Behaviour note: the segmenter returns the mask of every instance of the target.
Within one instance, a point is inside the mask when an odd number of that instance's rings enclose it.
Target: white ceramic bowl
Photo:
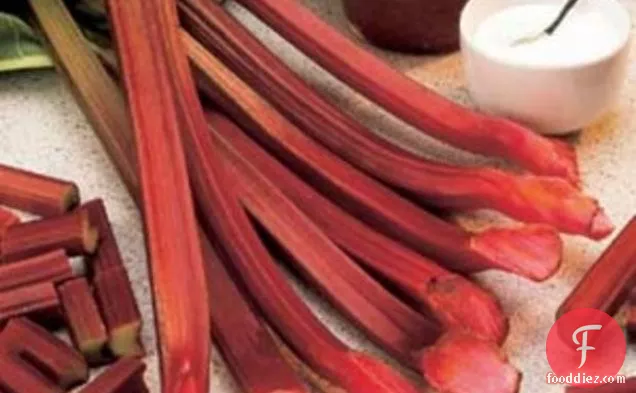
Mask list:
[[[621,44],[610,53],[591,61],[565,65],[540,65],[516,64],[508,59],[488,55],[475,44],[474,36],[481,23],[490,16],[512,5],[546,3],[563,5],[563,0],[470,0],[462,12],[460,28],[463,60],[470,93],[477,105],[486,112],[507,117],[528,125],[545,134],[563,134],[578,130],[588,125],[609,110],[616,101],[625,79],[631,32],[631,20],[628,11],[616,0],[581,0],[575,7],[596,7],[610,20],[621,36]]]

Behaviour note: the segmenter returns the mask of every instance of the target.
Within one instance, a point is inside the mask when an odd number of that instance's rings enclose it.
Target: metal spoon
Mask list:
[[[531,36],[523,37],[516,40],[512,43],[512,46],[517,46],[532,43],[546,36],[552,35],[560,25],[579,0],[568,0],[563,7],[561,11],[556,19],[552,24],[542,31],[538,33]]]

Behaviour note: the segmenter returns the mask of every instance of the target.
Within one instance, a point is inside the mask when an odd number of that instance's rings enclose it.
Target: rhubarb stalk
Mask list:
[[[477,113],[462,107],[412,80],[389,66],[345,37],[306,9],[296,0],[239,0],[240,3],[256,14],[285,38],[329,71],[375,102],[405,121],[439,139],[461,148],[490,156],[497,156],[505,158],[539,174],[563,177],[575,183],[579,180],[575,154],[571,148],[563,143],[545,138],[520,125],[508,120]]]
[[[502,312],[494,297],[462,277],[448,272],[431,261],[397,242],[376,232],[345,212],[306,184],[269,155],[228,119],[219,113],[208,111],[207,118],[212,132],[218,139],[218,144],[241,171],[258,171],[278,187],[336,243],[358,260],[384,277],[417,302],[421,310],[431,314],[448,328],[467,330],[476,336],[500,342],[504,339],[507,331],[507,324]],[[240,172],[235,177],[239,183],[243,181]],[[272,185],[273,189],[263,193],[267,195],[277,192]]]
[[[535,279],[545,279],[555,272],[560,260],[561,243],[556,232],[543,226],[527,228],[525,232],[519,233],[509,230],[494,230],[473,236],[441,220],[401,197],[377,181],[365,175],[306,136],[190,36],[185,32],[183,38],[190,57],[199,71],[199,84],[210,97],[217,100],[226,110],[234,115],[250,133],[274,150],[309,181],[354,214],[388,235],[427,255],[437,257],[451,269],[468,273],[493,268],[509,271]]]
[[[84,277],[68,281],[58,287],[58,291],[61,303],[71,335],[76,347],[82,352],[89,363],[93,365],[99,365],[104,361],[103,350],[108,339],[105,326],[90,288],[86,279]]]
[[[59,299],[53,283],[49,282],[43,282],[6,291],[0,292],[0,325],[12,318],[28,315],[39,312],[46,312],[59,307]]]
[[[105,271],[100,272],[93,280],[94,292],[108,332],[108,340],[110,351],[117,357],[124,357],[141,356],[144,352],[140,339],[142,320],[126,269],[122,267],[112,267]]]
[[[181,14],[188,30],[202,45],[217,55],[257,91],[304,131],[353,165],[396,186],[412,192],[431,204],[447,208],[471,209],[492,208],[524,221],[549,224],[565,232],[600,238],[610,234],[612,227],[596,201],[583,195],[564,179],[530,176],[515,176],[500,170],[485,168],[462,168],[428,161],[395,146],[379,137],[316,92],[218,4],[199,0],[181,0]]]
[[[610,315],[614,315],[627,298],[630,291],[636,283],[636,249],[633,244],[636,239],[636,217],[632,219],[613,242],[605,251],[598,260],[586,273],[582,279],[562,304],[557,313],[557,318],[573,310],[583,308],[591,308],[600,310]]]
[[[29,363],[58,386],[67,390],[88,380],[89,372],[86,362],[80,353],[42,327],[26,319],[12,319],[0,335],[0,351],[20,358]]]
[[[162,363],[162,384],[164,392],[203,393],[208,391],[209,351],[209,333],[208,300],[202,257],[181,137],[179,113],[190,109],[179,107],[180,88],[172,74],[175,50],[167,41],[172,24],[167,15],[176,4],[159,0],[136,2],[125,0],[110,0],[108,4],[116,42],[136,140],[144,215],[148,235],[147,239]]]
[[[212,311],[212,325],[217,338],[224,337],[232,339],[216,339],[224,355],[235,354],[230,364],[233,372],[240,380],[241,387],[251,386],[247,393],[272,393],[282,391],[293,393],[305,392],[303,385],[295,383],[292,370],[281,360],[273,343],[264,332],[260,321],[227,274],[222,275],[217,259],[207,238],[202,235],[201,240],[206,263],[206,277],[213,275],[214,280],[209,282],[210,297],[214,299],[214,309],[232,310],[232,315],[223,315],[223,321]],[[125,119],[116,118],[120,113],[124,113],[124,104],[115,84],[82,38],[72,19],[67,17],[57,17],[55,28],[45,30],[60,63],[87,115],[94,125],[94,129],[119,171],[130,193],[139,202],[139,184],[136,177],[136,163],[131,148],[132,131]],[[95,282],[98,300],[99,297],[100,278]],[[243,322],[254,329],[236,328]],[[100,275],[107,281],[106,275]],[[48,14],[41,14],[45,19]]]
[[[27,285],[48,281],[58,283],[68,279],[80,273],[71,263],[63,250],[56,250],[51,252],[43,254],[27,259],[14,262],[8,264],[0,265],[0,291],[4,291]]]
[[[90,265],[93,275],[96,275],[111,268],[118,268],[124,266],[119,250],[116,239],[109,220],[104,203],[101,199],[97,199],[84,203],[80,208],[81,211],[85,211],[91,223],[97,229],[99,236],[99,246],[90,259]]]
[[[51,216],[65,213],[79,202],[79,192],[77,186],[73,183],[10,167],[0,164],[0,203],[19,210],[42,216]]]
[[[102,200],[98,199],[83,204],[81,208],[87,212],[92,223],[97,227],[100,237],[100,245],[95,254],[91,257],[90,264],[92,272],[92,283],[94,287],[95,297],[99,304],[109,335],[109,346],[112,353],[117,357],[138,356],[144,352],[139,338],[142,320],[129,278],[125,268],[119,248],[109,220],[105,206]]]
[[[306,393],[307,389],[281,356],[273,339],[260,318],[251,310],[251,306],[244,300],[239,289],[233,282],[227,269],[221,262],[220,256],[215,252],[209,242],[203,242],[207,265],[206,274],[211,297],[226,300],[216,303],[210,307],[212,332],[213,339],[218,343],[224,357],[230,365],[230,370],[245,393],[274,393],[278,392],[295,393]]]
[[[8,393],[28,392],[49,393],[63,393],[64,391],[46,379],[31,366],[21,359],[13,356],[2,355],[0,358],[0,391]]]
[[[63,249],[71,256],[90,254],[96,251],[99,239],[98,231],[90,225],[88,216],[85,212],[79,211],[63,215],[14,225],[8,228],[4,236],[0,241],[0,261],[9,262],[27,258],[43,253],[59,249]]]
[[[0,207],[0,239],[3,237],[7,229],[11,226],[15,224],[19,223],[20,219],[15,214],[8,210]]]
[[[81,393],[142,393],[147,391],[143,377],[146,367],[144,363],[140,360],[135,358],[128,358],[119,361],[109,368],[88,385],[81,390]]]

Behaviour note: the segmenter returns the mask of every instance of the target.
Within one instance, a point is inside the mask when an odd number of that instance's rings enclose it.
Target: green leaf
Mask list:
[[[0,72],[29,69],[48,68],[53,67],[53,61],[42,45],[38,37],[30,26],[18,17],[7,13],[0,13]]]

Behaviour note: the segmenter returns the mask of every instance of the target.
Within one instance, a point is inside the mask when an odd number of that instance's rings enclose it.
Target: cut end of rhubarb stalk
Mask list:
[[[518,392],[521,380],[521,374],[512,366],[508,362],[506,358],[494,343],[475,339],[467,335],[450,333],[444,336],[433,346],[424,351],[421,360],[423,374],[430,385],[441,393],[513,393]]]
[[[505,145],[517,147],[503,156],[537,174],[562,178],[566,179],[572,184],[576,186],[580,185],[580,174],[575,149],[565,142],[549,138],[542,137],[531,131],[526,127],[516,122],[504,118],[488,116],[488,120],[484,124],[490,131],[497,130],[504,138],[515,137],[514,141]]]
[[[92,226],[88,220],[83,223],[82,232],[82,236],[84,249],[87,254],[93,254],[96,252],[99,241],[99,232],[96,228]]]
[[[508,331],[508,321],[495,297],[491,295],[468,280],[452,275],[428,282],[425,289],[427,302],[433,314],[445,327],[451,330],[462,331],[477,338],[501,344],[506,338]]]
[[[63,193],[61,203],[60,209],[64,212],[69,211],[73,208],[78,205],[80,201],[80,197],[79,188],[74,184],[69,184],[67,190]]]
[[[615,227],[607,215],[600,209],[599,209],[596,214],[592,221],[590,226],[589,235],[592,239],[599,240],[604,238],[611,234],[614,231]]]
[[[110,332],[109,347],[113,354],[117,357],[136,357],[143,356],[145,352],[142,345],[140,343],[139,338],[141,327],[141,322],[132,322],[128,324],[120,326]]]
[[[536,281],[543,281],[552,276],[558,269],[561,262],[563,245],[559,235],[553,227],[542,225],[528,225],[521,228],[511,229],[493,229],[473,236],[471,243],[471,249],[493,262],[494,265],[499,266],[508,271]]]

